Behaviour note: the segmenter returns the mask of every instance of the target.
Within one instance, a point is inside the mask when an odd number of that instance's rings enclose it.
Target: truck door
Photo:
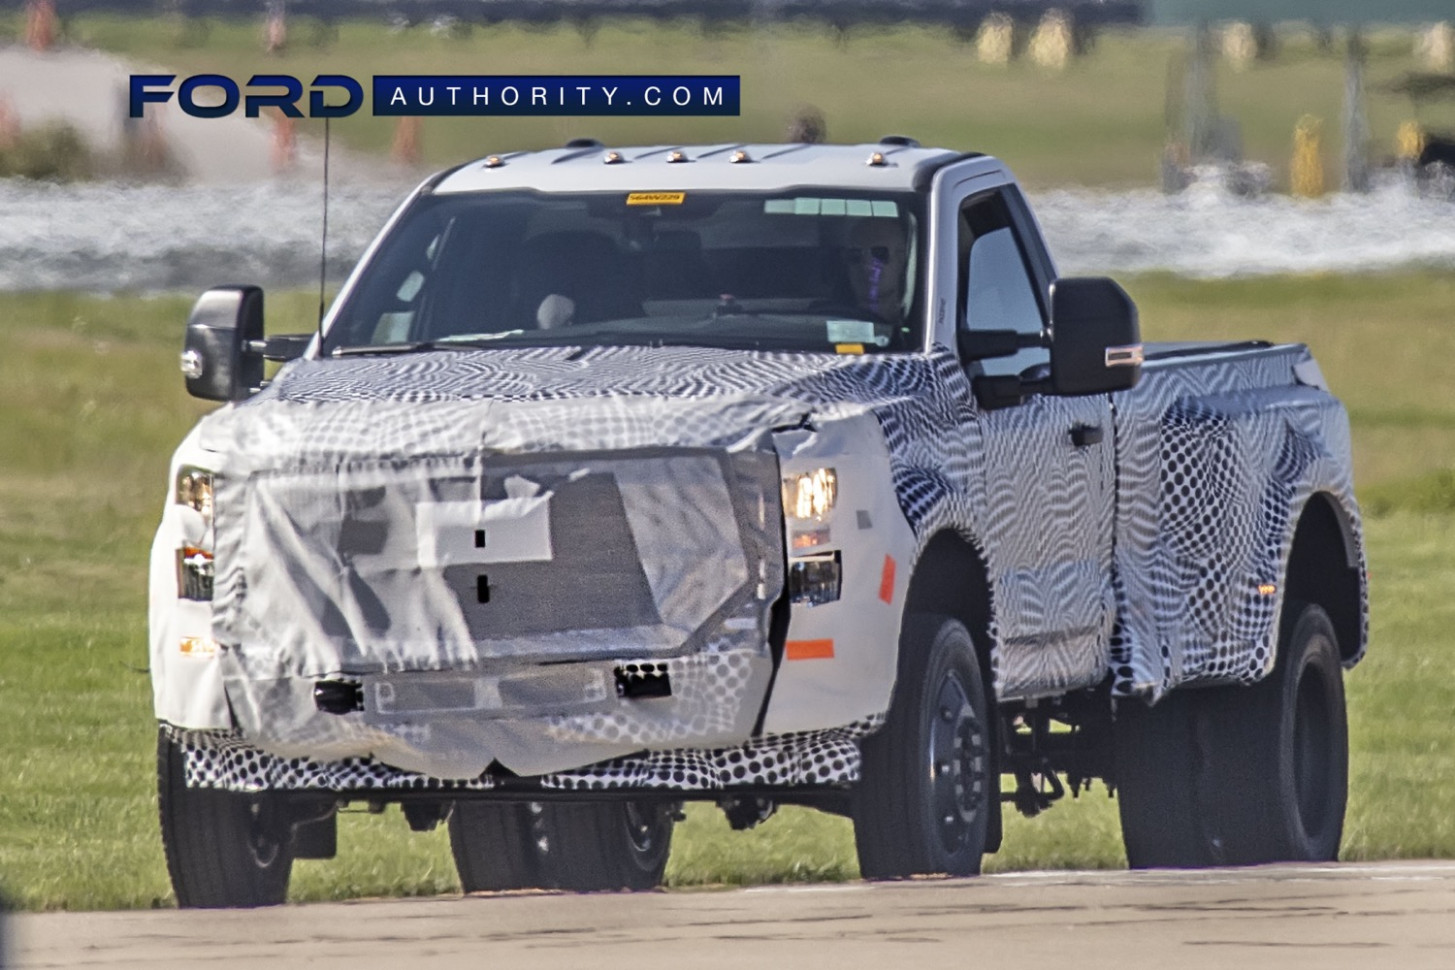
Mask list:
[[[1106,675],[1114,603],[1111,580],[1114,497],[1113,433],[1110,396],[1072,397],[1030,393],[1019,403],[1005,404],[982,395],[977,416],[983,451],[980,467],[986,497],[984,535],[1000,652],[999,681],[1002,697],[1026,696],[1095,684]],[[1042,334],[1047,326],[1048,289],[1052,271],[1022,198],[1012,185],[967,194],[957,206],[958,326],[970,330],[1011,330]],[[972,376],[1017,375],[1029,381],[1048,374],[1049,350],[1036,348],[970,365]]]

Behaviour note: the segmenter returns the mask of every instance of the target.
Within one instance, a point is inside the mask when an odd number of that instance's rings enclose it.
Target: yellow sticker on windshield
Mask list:
[[[865,353],[864,345],[860,343],[840,343],[835,345],[835,352],[841,355],[861,355]]]
[[[627,194],[626,205],[681,205],[685,200],[685,192],[635,192]]]

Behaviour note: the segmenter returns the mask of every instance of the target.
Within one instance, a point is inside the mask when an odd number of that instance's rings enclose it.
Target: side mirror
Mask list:
[[[1106,278],[1065,278],[1053,282],[1050,293],[1052,325],[1051,355],[1052,391],[1060,395],[1093,395],[1129,389],[1138,383],[1144,358],[1136,306],[1124,289],[1113,280]]]
[[[262,384],[264,376],[263,290],[253,286],[211,288],[202,294],[189,315],[181,364],[188,392],[195,397],[218,401],[238,401],[246,399]]]

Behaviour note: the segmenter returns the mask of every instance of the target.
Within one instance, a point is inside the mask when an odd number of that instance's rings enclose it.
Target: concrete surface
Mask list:
[[[15,966],[25,968],[347,968],[353,970],[480,967],[664,970],[950,967],[1199,970],[1270,970],[1274,968],[1450,970],[1455,962],[1455,863],[1395,863],[1149,873],[1030,873],[957,880],[760,888],[728,891],[578,895],[527,894],[286,906],[263,910],[21,914],[11,919]]]

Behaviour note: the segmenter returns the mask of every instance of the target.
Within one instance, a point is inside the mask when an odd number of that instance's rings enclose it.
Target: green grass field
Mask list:
[[[153,739],[145,638],[145,562],[170,450],[204,408],[186,396],[174,364],[188,302],[185,298],[105,298],[59,294],[0,295],[4,347],[0,357],[0,583],[0,763],[6,768],[0,802],[0,888],[22,907],[80,909],[171,904],[155,817]],[[1310,342],[1334,388],[1349,403],[1354,424],[1360,490],[1374,511],[1367,528],[1373,583],[1372,651],[1348,680],[1353,753],[1345,858],[1455,856],[1455,789],[1443,782],[1455,769],[1448,733],[1455,697],[1450,671],[1455,607],[1455,487],[1455,393],[1445,377],[1455,338],[1447,323],[1455,282],[1445,275],[1409,273],[1375,277],[1276,278],[1256,281],[1194,282],[1156,276],[1129,280],[1150,339],[1259,336]],[[730,833],[717,810],[697,805],[679,831],[667,877],[673,886],[844,879],[857,875],[847,821],[789,809],[751,833]],[[296,865],[293,899],[447,893],[458,888],[443,832],[411,835],[397,809],[380,816],[352,812],[343,819],[339,859]],[[1100,787],[1033,820],[1010,817],[1003,853],[988,860],[991,870],[1123,865],[1114,804]],[[313,297],[300,292],[270,299],[272,331],[306,328]]]
[[[462,36],[438,36],[424,26],[393,33],[380,21],[342,21],[333,40],[320,47],[315,23],[295,17],[287,51],[275,57],[262,53],[260,20],[192,20],[125,17],[87,13],[68,19],[68,40],[121,54],[142,65],[164,64],[181,75],[211,71],[244,80],[254,73],[290,73],[309,81],[315,73],[394,74],[726,73],[742,75],[743,116],[723,119],[427,119],[422,146],[428,164],[441,166],[499,151],[560,145],[570,137],[592,135],[614,144],[782,140],[790,116],[807,103],[824,112],[831,141],[872,141],[889,132],[913,134],[926,144],[988,152],[1006,159],[1029,186],[1155,184],[1166,133],[1168,74],[1185,55],[1186,35],[1168,30],[1113,31],[1103,34],[1090,54],[1061,74],[1048,74],[1026,59],[1004,67],[979,63],[973,46],[945,31],[923,28],[855,29],[842,36],[807,23],[705,30],[690,22],[662,24],[609,20],[590,34],[572,28],[479,27]],[[1224,64],[1216,77],[1223,114],[1241,125],[1247,157],[1273,165],[1278,183],[1285,184],[1295,124],[1307,112],[1325,119],[1325,155],[1331,185],[1337,184],[1343,71],[1341,56],[1319,52],[1308,35],[1288,33],[1279,60],[1239,72]],[[1377,93],[1378,86],[1415,68],[1410,31],[1373,34],[1368,72],[1369,110],[1376,156],[1392,155],[1396,128],[1413,113],[1403,96]],[[335,134],[356,147],[384,153],[391,143],[394,121],[361,114],[336,123]],[[1455,104],[1426,107],[1420,118],[1434,127],[1455,128]],[[0,34],[18,32],[18,15],[0,19]]]

